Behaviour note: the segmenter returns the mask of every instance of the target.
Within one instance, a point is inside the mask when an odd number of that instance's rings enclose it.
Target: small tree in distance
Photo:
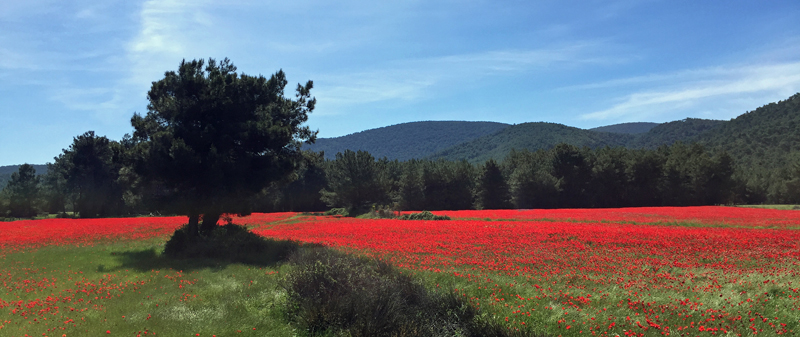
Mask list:
[[[344,207],[352,214],[364,212],[373,204],[384,204],[389,202],[389,183],[384,175],[386,159],[377,161],[372,155],[365,151],[358,150],[357,153],[349,149],[336,154],[336,159],[331,162],[326,172],[329,186],[321,191],[323,201],[331,207]]]
[[[202,60],[182,61],[177,72],[167,71],[163,79],[153,83],[148,93],[148,113],[144,116],[135,113],[131,121],[134,128],[133,140],[136,144],[132,156],[133,167],[144,183],[159,191],[158,199],[171,210],[189,217],[188,230],[191,236],[212,231],[222,213],[249,214],[250,208],[249,199],[273,181],[280,180],[293,172],[302,158],[300,148],[303,141],[314,141],[317,134],[304,125],[316,102],[310,95],[312,81],[297,86],[295,99],[284,97],[284,91],[287,81],[283,71],[278,71],[269,78],[236,74],[236,68],[227,58],[218,63],[210,58],[207,64]]]
[[[36,174],[35,168],[29,164],[24,164],[19,167],[17,172],[12,172],[10,180],[2,192],[8,199],[8,207],[9,215],[13,217],[32,217],[36,215],[38,211],[37,206],[37,200],[39,196],[39,178]]]
[[[511,198],[508,184],[503,176],[499,167],[492,158],[486,162],[484,166],[476,188],[476,208],[481,209],[507,209],[512,207],[510,200]]]

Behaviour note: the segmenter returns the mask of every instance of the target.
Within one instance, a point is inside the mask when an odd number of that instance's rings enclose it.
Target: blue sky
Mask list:
[[[267,76],[282,68],[287,74],[292,90],[297,82],[314,81],[318,104],[308,123],[322,137],[333,137],[378,127],[419,120],[460,120],[517,123],[544,121],[584,128],[634,121],[665,122],[689,117],[727,120],[765,104],[784,99],[800,91],[800,2],[791,1],[563,1],[316,1],[228,1],[8,0],[0,2],[0,165],[49,162],[72,142],[73,137],[90,130],[115,140],[132,131],[129,121],[134,112],[146,113],[146,93],[152,82],[163,78],[164,71],[175,70],[182,59],[229,57],[242,73]]]

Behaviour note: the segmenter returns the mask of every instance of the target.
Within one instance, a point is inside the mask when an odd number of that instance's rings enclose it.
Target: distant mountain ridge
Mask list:
[[[459,144],[439,152],[429,157],[430,159],[466,160],[473,163],[482,162],[490,159],[501,160],[513,149],[518,150],[526,149],[533,150],[551,148],[560,143],[565,143],[594,148],[605,146],[623,146],[634,139],[634,135],[620,133],[598,132],[586,130],[555,123],[537,122],[513,125],[494,134],[481,137],[471,141]]]
[[[659,123],[645,122],[630,122],[628,123],[624,123],[605,126],[598,127],[589,129],[587,129],[591,131],[602,132],[617,133],[632,134],[636,134],[645,133],[649,131],[653,128],[659,125]]]
[[[771,168],[791,167],[796,164],[795,169],[800,175],[800,92],[784,100],[768,104],[746,113],[700,134],[693,139],[711,149],[723,150],[730,154],[741,164],[745,166]]]
[[[10,179],[11,178],[11,174],[18,171],[20,165],[7,165],[5,166],[0,166],[0,190],[2,190]],[[32,164],[35,170],[37,175],[45,174],[47,171],[47,165],[40,165]]]
[[[479,138],[469,142],[458,144],[429,157],[433,159],[465,160],[475,163],[483,162],[489,159],[503,160],[512,149],[519,150],[526,149],[532,151],[543,149],[549,149],[560,143],[565,143],[581,147],[597,148],[604,147],[618,147],[650,149],[655,149],[663,145],[670,145],[678,141],[687,142],[697,141],[698,136],[725,123],[725,121],[688,118],[684,120],[658,124],[645,133],[622,133],[602,132],[581,129],[553,123],[525,123],[512,126],[497,133]],[[614,130],[616,125],[601,128],[608,130]]]
[[[689,118],[666,123],[624,123],[599,127],[586,130],[553,123],[538,122],[513,125],[493,122],[443,121],[427,121],[406,123],[368,130],[341,137],[317,139],[316,144],[304,144],[304,149],[325,152],[325,157],[330,159],[347,149],[368,151],[377,158],[385,157],[391,160],[426,159],[466,160],[477,164],[489,159],[503,160],[511,150],[526,150],[548,149],[560,143],[597,148],[603,146],[652,149],[680,141],[686,143],[697,142],[716,152],[724,151],[731,155],[739,165],[756,166],[769,169],[786,168],[796,161],[800,164],[800,92],[782,101],[767,104],[728,121]],[[0,166],[0,189],[4,186],[11,174],[18,169],[18,165]],[[46,172],[46,165],[34,165],[39,175]]]
[[[325,150],[327,158],[332,158],[336,152],[361,149],[371,152],[375,157],[404,160],[415,158],[462,160],[479,163],[489,159],[503,160],[512,149],[529,150],[548,149],[560,143],[592,148],[620,146],[630,148],[654,149],[680,141],[685,143],[698,142],[712,151],[727,151],[740,165],[760,165],[766,167],[783,167],[795,157],[800,158],[800,92],[785,100],[765,105],[729,121],[690,118],[661,124],[644,122],[615,124],[586,130],[553,123],[525,123],[514,125],[485,122],[416,122],[369,130],[343,137],[319,139],[317,145],[308,146],[314,151]],[[485,127],[470,133],[471,128],[481,125]],[[450,125],[445,129],[438,126]]]
[[[530,150],[547,149],[561,143],[594,148],[605,146],[654,149],[662,145],[669,145],[679,141],[690,142],[698,135],[726,122],[724,121],[688,118],[683,120],[664,123],[637,122],[616,124],[589,129],[582,129],[555,123],[541,122],[524,123],[514,125],[488,122],[435,121],[405,123],[373,129],[335,138],[319,138],[315,144],[305,144],[304,148],[316,151],[324,151],[326,158],[333,159],[336,153],[349,149],[354,151],[361,150],[367,151],[377,158],[385,157],[391,160],[428,159],[465,160],[476,163],[490,159],[501,160],[513,149],[519,150],[526,149]]]
[[[334,158],[336,153],[349,149],[354,151],[361,150],[369,152],[377,158],[384,158],[403,160],[426,157],[449,147],[483,136],[495,133],[509,126],[508,124],[492,122],[448,121],[421,121],[400,124],[368,130],[340,137],[330,138],[320,138],[313,144],[305,144],[303,148],[318,152],[324,150],[326,158],[330,159]]]

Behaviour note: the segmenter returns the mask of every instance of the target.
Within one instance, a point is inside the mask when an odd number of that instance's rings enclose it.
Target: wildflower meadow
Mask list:
[[[421,221],[386,219],[363,219],[293,213],[256,214],[231,219],[264,237],[322,244],[344,252],[382,260],[422,280],[428,287],[458,292],[487,319],[499,321],[511,330],[556,336],[750,336],[795,335],[800,333],[800,211],[720,207],[661,207],[657,208],[451,211],[433,212],[453,218],[445,221]],[[186,217],[149,217],[83,220],[63,219],[0,222],[0,336],[162,335],[167,336],[290,335],[300,334],[282,319],[278,305],[282,290],[277,286],[287,266],[226,264],[213,261],[187,259],[175,261],[162,257],[163,244]]]

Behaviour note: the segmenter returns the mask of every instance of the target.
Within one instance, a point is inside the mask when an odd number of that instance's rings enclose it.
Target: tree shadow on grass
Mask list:
[[[302,247],[321,245],[305,244],[294,241],[276,240],[262,237],[242,229],[229,227],[226,232],[223,228],[220,232],[204,237],[189,238],[177,231],[167,244],[163,254],[159,254],[155,248],[111,253],[120,265],[113,270],[133,269],[142,272],[158,269],[194,270],[199,269],[220,270],[231,264],[243,264],[261,267],[274,267],[286,261],[291,255]],[[106,271],[102,264],[97,271]]]
[[[262,267],[273,267],[278,265],[285,261],[285,258],[280,258],[274,255],[266,254],[263,253],[254,255],[245,261],[208,257],[172,257],[160,254],[154,249],[145,249],[111,253],[118,261],[119,265],[113,268],[108,268],[103,265],[98,266],[98,271],[102,272],[124,270],[132,269],[140,272],[146,272],[151,270],[166,269],[182,270],[186,271],[202,269],[221,270],[231,264],[244,264]]]
[[[121,252],[112,252],[111,255],[115,257],[119,264],[113,268],[109,268],[103,265],[98,266],[98,272],[104,272],[126,270],[134,270],[140,272],[147,272],[152,270],[169,269],[189,271],[202,269],[221,270],[228,265],[239,262],[222,259],[197,257],[199,258],[183,257],[170,257],[159,253],[155,248],[150,249],[138,250],[133,250]],[[259,266],[273,266],[278,264],[276,262],[259,264]]]

